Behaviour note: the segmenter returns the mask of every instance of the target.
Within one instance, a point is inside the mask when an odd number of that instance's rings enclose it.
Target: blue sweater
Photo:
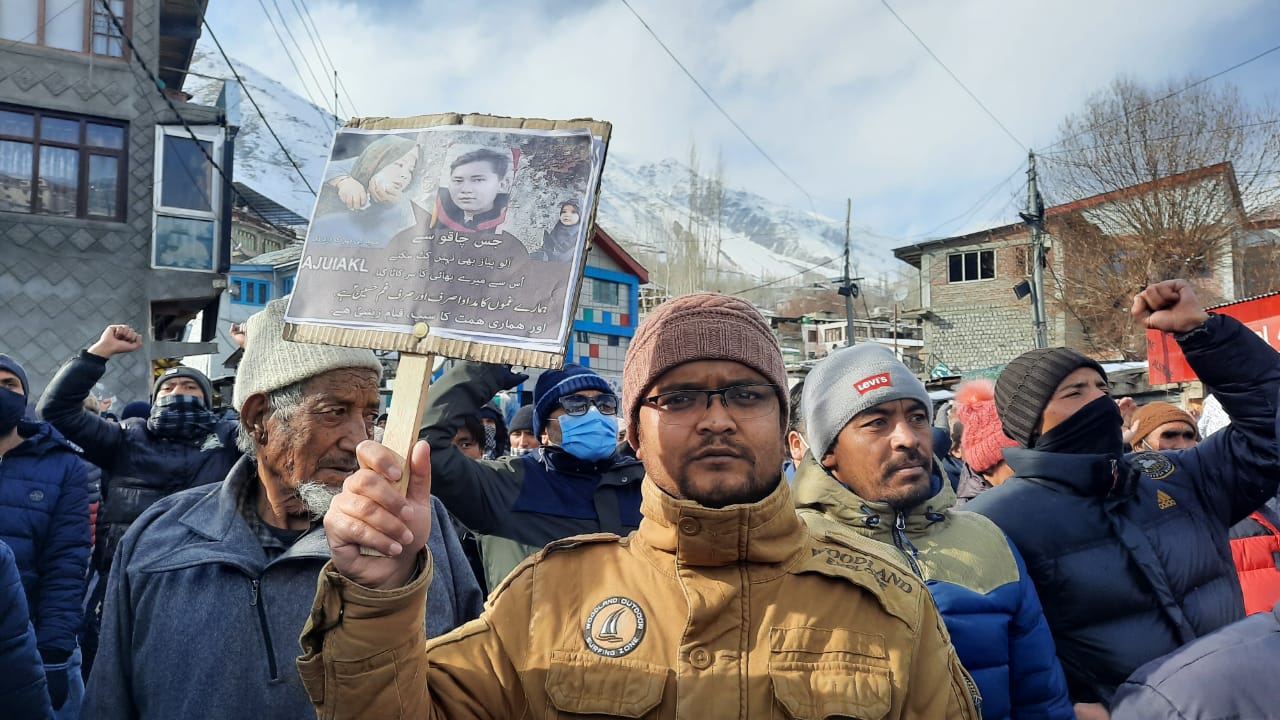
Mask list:
[[[904,514],[883,503],[864,500],[830,476],[812,459],[805,460],[795,476],[794,495],[799,514],[811,527],[829,532],[854,532],[898,548],[904,561],[926,582],[949,632],[960,661],[977,684],[982,698],[982,717],[988,720],[1043,718],[1071,720],[1074,716],[1065,681],[1036,591],[1017,550],[992,522],[979,516],[954,510],[955,490],[937,474],[933,478],[934,496]]]
[[[295,666],[299,637],[310,610],[318,577],[330,554],[322,525],[312,528],[283,553],[269,562],[260,541],[238,511],[238,499],[258,482],[250,458],[236,463],[225,482],[194,488],[157,501],[139,518],[121,542],[108,583],[99,648],[86,697],[86,716],[101,720],[132,718],[302,718],[315,716]],[[442,505],[435,501],[429,544],[435,563],[426,618],[429,637],[443,633],[479,614],[483,598]]]
[[[41,651],[45,653],[70,654],[76,646],[76,636],[83,614],[81,609],[90,544],[86,472],[75,448],[46,422],[23,421],[18,428],[26,440],[0,458],[0,539],[12,548],[26,594],[26,599]]]

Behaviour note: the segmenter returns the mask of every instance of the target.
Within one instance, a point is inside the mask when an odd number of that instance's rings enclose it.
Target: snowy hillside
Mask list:
[[[302,172],[296,172],[246,96],[240,92],[241,129],[236,139],[234,178],[305,217],[310,217],[315,198],[305,183],[318,187],[334,129],[333,116],[256,69],[236,61],[236,68],[271,125]],[[844,222],[769,201],[759,195],[730,187],[725,192],[722,216],[720,269],[767,281],[788,276],[843,252]],[[687,217],[689,172],[687,165],[672,159],[646,163],[611,151],[604,174],[597,223],[630,250],[653,254],[662,252],[660,247],[646,246],[644,228],[666,227]],[[199,47],[184,88],[197,103],[214,105],[223,83],[208,76],[227,77],[231,74],[219,55]],[[857,270],[865,275],[882,271],[894,265],[889,253],[860,246],[855,238],[853,249]],[[839,273],[838,260],[820,271],[831,276]]]

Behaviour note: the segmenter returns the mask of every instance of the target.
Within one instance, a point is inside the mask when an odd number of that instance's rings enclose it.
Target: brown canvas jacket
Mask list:
[[[554,543],[519,567],[492,595],[482,617],[426,644],[421,624],[430,568],[407,587],[386,592],[361,588],[326,567],[303,638],[299,670],[320,718],[731,718],[978,718],[972,682],[961,666],[928,591],[912,573],[863,537],[812,537],[795,514],[786,482],[759,503],[712,509],[670,497],[646,480],[641,528],[626,539],[607,535],[581,536]]]

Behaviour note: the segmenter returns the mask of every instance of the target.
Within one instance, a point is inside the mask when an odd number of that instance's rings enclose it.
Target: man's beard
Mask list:
[[[739,485],[718,484],[711,487],[699,487],[690,477],[691,471],[687,462],[678,474],[673,474],[672,480],[683,498],[694,501],[705,507],[717,509],[732,505],[756,503],[769,496],[776,488],[781,478],[781,453],[773,467],[774,471],[760,472],[758,455],[752,448],[735,442],[712,441],[703,446],[726,447],[738,453],[741,458],[747,462],[749,469],[743,483]]]
[[[314,481],[300,482],[296,487],[295,492],[296,497],[300,500],[315,520],[323,519],[333,500],[341,491],[341,486],[337,487]]]

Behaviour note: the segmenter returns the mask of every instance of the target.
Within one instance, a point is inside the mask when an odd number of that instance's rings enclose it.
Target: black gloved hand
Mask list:
[[[54,666],[45,666],[48,692],[54,711],[60,710],[66,702],[69,690],[68,671],[66,663]]]
[[[511,389],[516,387],[529,379],[529,374],[514,371],[508,364],[503,366],[499,366],[501,375],[498,378],[500,385],[503,389]]]

